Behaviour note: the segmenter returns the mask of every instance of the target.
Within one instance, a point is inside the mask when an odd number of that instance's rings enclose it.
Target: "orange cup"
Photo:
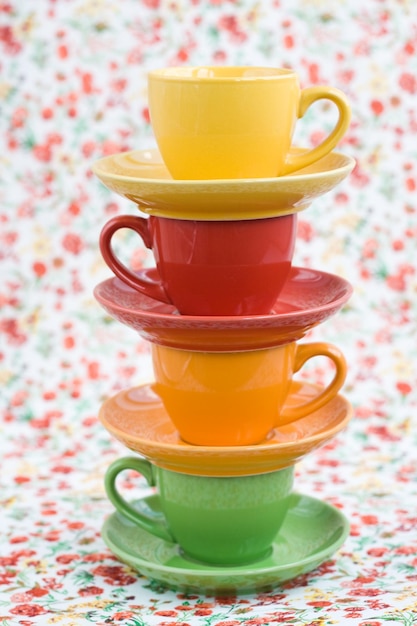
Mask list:
[[[285,345],[261,350],[234,352],[203,352],[184,350],[153,344],[152,353],[156,392],[160,397],[168,414],[183,440],[194,445],[217,446],[250,445],[262,442],[274,428],[300,419],[323,406],[336,395],[343,385],[347,371],[346,361],[341,351],[330,343],[322,342],[299,344],[293,342]],[[325,356],[331,359],[336,367],[334,377],[325,388],[307,403],[282,409],[288,393],[293,376],[308,360],[317,356]]]

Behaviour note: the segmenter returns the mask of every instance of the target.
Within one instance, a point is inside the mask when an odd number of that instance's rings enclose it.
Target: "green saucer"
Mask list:
[[[339,510],[331,505],[309,496],[294,493],[288,514],[274,543],[272,553],[268,558],[247,566],[226,567],[212,566],[194,562],[183,556],[177,544],[164,541],[148,533],[132,523],[115,511],[105,522],[102,529],[102,536],[109,549],[120,559],[148,578],[166,584],[169,588],[202,593],[228,593],[232,592],[247,593],[270,589],[285,581],[312,570],[331,556],[344,542],[349,532],[349,522]],[[156,494],[135,502],[134,507],[156,517],[160,516],[159,499]]]

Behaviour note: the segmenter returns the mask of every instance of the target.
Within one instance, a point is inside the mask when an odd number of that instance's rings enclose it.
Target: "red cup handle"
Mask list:
[[[101,253],[105,262],[117,277],[130,287],[147,296],[162,302],[172,304],[160,281],[148,280],[138,276],[119,260],[114,253],[111,243],[112,237],[119,229],[128,228],[135,231],[141,238],[148,249],[152,249],[152,239],[148,224],[148,219],[137,216],[121,215],[113,218],[108,221],[101,230],[99,242]]]

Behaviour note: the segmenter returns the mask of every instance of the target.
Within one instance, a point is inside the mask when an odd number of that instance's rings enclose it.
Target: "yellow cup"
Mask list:
[[[302,168],[322,158],[333,149],[346,132],[350,121],[350,109],[346,96],[340,90],[327,86],[309,87],[301,90],[296,73],[288,69],[260,67],[210,67],[173,67],[151,71],[148,76],[148,93],[151,122],[157,143],[168,170],[174,179],[221,179],[270,178],[286,174]],[[310,150],[291,154],[291,142],[297,119],[302,117],[311,104],[319,99],[328,99],[338,107],[338,119],[334,128],[321,144]]]
[[[302,418],[323,406],[335,396],[344,383],[347,367],[343,355],[339,349],[327,342],[317,342],[302,344],[293,342],[282,346],[260,350],[236,352],[203,352],[184,350],[152,344],[152,354],[155,382],[154,389],[160,397],[168,414],[183,440],[195,445],[218,446],[251,445],[259,443],[276,427]],[[335,374],[330,383],[308,402],[300,405],[284,407],[294,372],[298,371],[306,361],[317,356],[325,356],[331,359],[335,366]]]

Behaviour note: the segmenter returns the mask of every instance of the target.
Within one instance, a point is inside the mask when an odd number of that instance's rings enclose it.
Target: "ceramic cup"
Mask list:
[[[252,315],[269,313],[285,283],[291,267],[296,234],[297,214],[257,220],[229,221],[199,221],[172,219],[152,216],[148,218],[127,215],[117,216],[108,221],[102,229],[100,237],[100,249],[106,263],[121,280],[131,287],[152,298],[174,304],[182,315]],[[136,275],[119,260],[112,249],[112,236],[121,228],[132,228],[142,239],[145,245],[153,251],[159,276],[154,280]]]
[[[317,86],[301,89],[297,75],[293,70],[268,67],[209,67],[173,67],[151,71],[148,76],[148,92],[150,115],[155,138],[167,168],[174,179],[199,179],[268,178],[290,173],[311,164],[329,153],[344,135],[350,122],[350,108],[344,92],[329,86]],[[291,155],[290,148],[297,119],[303,116],[311,104],[322,99],[333,101],[338,110],[338,120],[332,132],[316,147],[302,155]]]
[[[270,473],[252,476],[214,477],[197,476],[179,473],[157,467],[146,460],[135,457],[125,457],[116,461],[108,468],[105,478],[105,486],[108,497],[118,511],[129,520],[162,539],[178,543],[187,558],[214,565],[243,565],[265,558],[270,554],[272,543],[284,520],[289,505],[293,482],[294,468],[290,467]],[[163,514],[159,520],[147,515],[145,511],[139,510],[126,501],[116,488],[116,477],[124,470],[134,470],[142,474],[150,485],[158,487],[161,507]]]
[[[261,350],[233,352],[202,352],[172,348],[152,343],[152,357],[155,380],[154,389],[161,399],[168,414],[183,440],[191,444],[207,446],[232,446],[257,444],[263,441],[274,428],[302,418],[323,406],[335,396],[342,386],[346,376],[346,362],[340,350],[328,342],[315,342],[303,344],[292,343]],[[325,356],[331,359],[335,366],[335,373],[331,382],[309,401],[300,405],[283,408],[294,374],[310,359],[319,356]]]

